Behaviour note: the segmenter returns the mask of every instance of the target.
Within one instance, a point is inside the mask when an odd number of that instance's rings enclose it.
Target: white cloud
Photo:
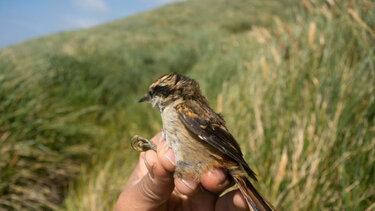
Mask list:
[[[154,0],[157,2],[163,4],[172,3],[173,2],[184,1],[182,0]]]
[[[100,12],[102,13],[109,12],[110,9],[109,8],[106,3],[102,0],[73,0],[73,3],[77,6],[85,10],[96,12]]]
[[[63,22],[64,26],[64,28],[71,29],[86,28],[100,24],[100,21],[99,21],[95,19],[77,18],[64,18]]]

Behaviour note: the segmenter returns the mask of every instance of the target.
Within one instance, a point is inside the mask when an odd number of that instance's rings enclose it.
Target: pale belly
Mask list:
[[[221,157],[217,155],[212,148],[202,141],[196,136],[188,131],[180,120],[176,111],[172,110],[162,112],[163,132],[166,139],[167,144],[171,147],[175,155],[176,161],[176,168],[175,175],[179,177],[191,179],[199,180],[202,173],[214,167],[220,167],[222,164]]]

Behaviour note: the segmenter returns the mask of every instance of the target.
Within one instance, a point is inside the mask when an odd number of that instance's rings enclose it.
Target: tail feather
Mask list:
[[[240,190],[245,197],[249,207],[250,208],[255,211],[275,211],[275,210],[271,204],[265,200],[262,196],[245,176],[237,176],[232,174],[233,177]]]

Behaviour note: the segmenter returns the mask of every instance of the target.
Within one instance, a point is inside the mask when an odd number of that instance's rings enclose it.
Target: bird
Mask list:
[[[175,154],[176,162],[176,166],[174,176],[184,179],[191,179],[198,181],[205,172],[214,168],[218,168],[223,169],[236,184],[245,198],[249,208],[256,211],[271,211],[276,209],[259,193],[250,180],[257,181],[256,175],[244,159],[243,154],[238,143],[226,127],[226,123],[222,116],[214,111],[209,105],[208,101],[203,95],[200,89],[198,82],[184,75],[177,73],[170,73],[160,77],[148,87],[148,92],[137,102],[148,102],[160,112],[163,126],[162,133],[168,145]],[[138,151],[157,150],[155,144],[149,140],[137,135],[132,138],[132,147]]]

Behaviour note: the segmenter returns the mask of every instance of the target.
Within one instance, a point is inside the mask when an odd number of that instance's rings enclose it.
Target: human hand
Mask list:
[[[222,196],[219,195],[232,184],[223,171],[219,169],[214,169],[205,173],[201,179],[200,183],[193,181],[188,181],[178,178],[173,178],[173,172],[175,168],[175,158],[173,152],[167,145],[165,139],[161,139],[161,132],[151,139],[157,146],[157,153],[151,150],[140,153],[140,158],[117,202],[115,211],[158,210],[224,210],[248,210],[247,203],[239,190],[235,190],[227,193]]]

